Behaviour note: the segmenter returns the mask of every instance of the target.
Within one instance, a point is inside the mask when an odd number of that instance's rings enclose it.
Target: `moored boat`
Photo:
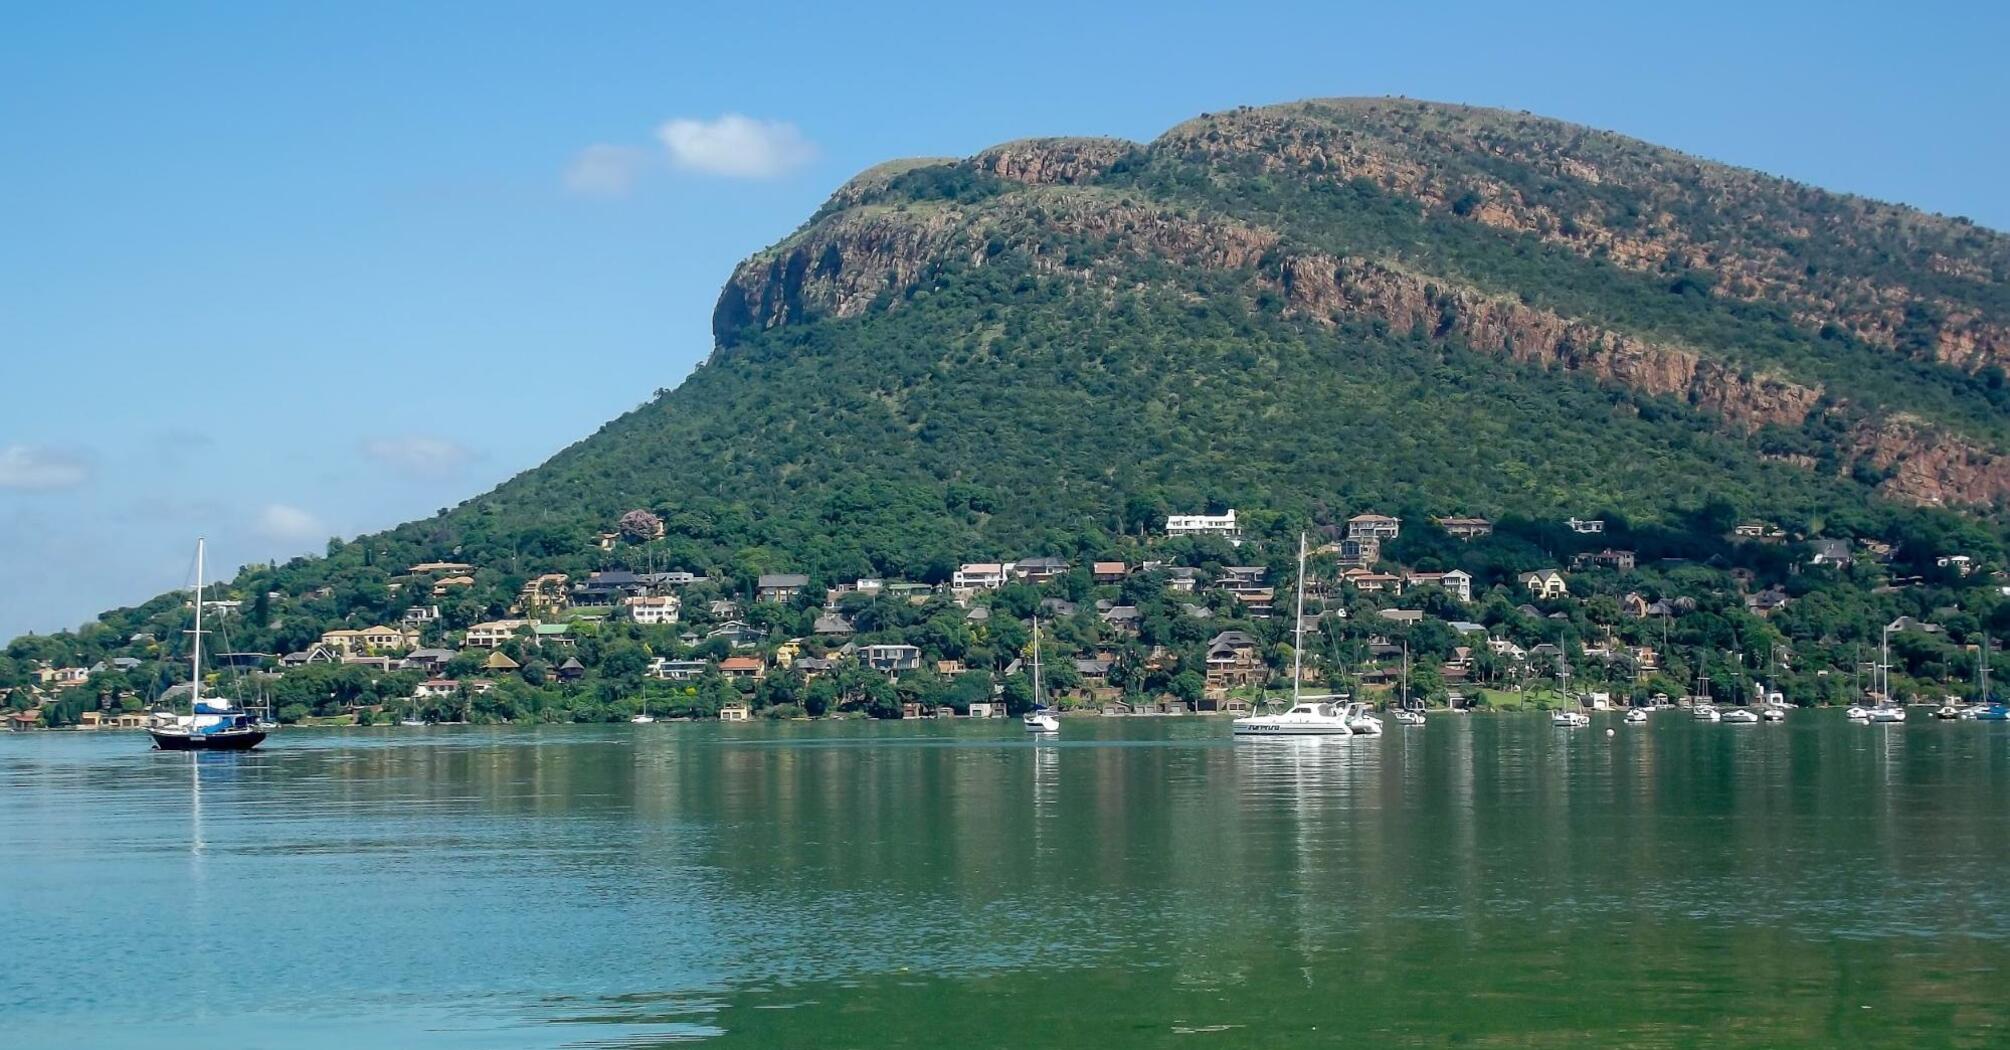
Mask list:
[[[1366,712],[1366,704],[1333,702],[1346,699],[1330,695],[1307,697],[1302,694],[1303,606],[1306,539],[1301,533],[1298,560],[1298,588],[1293,660],[1292,705],[1282,713],[1253,714],[1236,718],[1232,724],[1233,735],[1241,737],[1290,736],[1357,736],[1354,721]],[[1368,715],[1364,728],[1372,721],[1372,730],[1361,735],[1380,734],[1380,721]]]
[[[1022,716],[1022,726],[1026,731],[1036,733],[1057,733],[1061,727],[1055,713],[1045,704],[1040,655],[1039,620],[1035,615],[1033,629],[1033,689],[1035,708]]]
[[[1349,709],[1357,705],[1331,703],[1330,698],[1302,699],[1282,713],[1241,716],[1233,721],[1233,733],[1237,736],[1352,736],[1354,732],[1349,723]]]
[[[168,751],[244,751],[257,747],[268,736],[255,717],[227,699],[202,696],[202,655],[205,543],[199,539],[196,557],[196,580],[194,598],[194,626],[191,632],[191,714],[159,717],[147,729],[156,749]]]

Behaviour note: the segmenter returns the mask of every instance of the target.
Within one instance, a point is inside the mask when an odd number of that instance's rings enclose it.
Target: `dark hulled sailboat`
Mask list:
[[[191,714],[173,716],[171,721],[161,722],[147,728],[155,747],[161,750],[184,751],[242,751],[254,748],[264,741],[267,735],[252,715],[223,698],[205,698],[202,694],[202,622],[204,583],[204,543],[199,539],[196,559],[195,614],[191,662]]]

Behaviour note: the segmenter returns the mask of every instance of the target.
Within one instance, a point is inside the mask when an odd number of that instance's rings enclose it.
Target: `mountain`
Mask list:
[[[1864,514],[1872,531],[1894,505],[1944,506],[1993,517],[2009,499],[2010,238],[1972,224],[1811,188],[1565,123],[1498,111],[1387,99],[1318,101],[1205,115],[1143,145],[1110,139],[1040,139],[1001,145],[970,158],[889,163],[853,178],[795,234],[737,267],[715,309],[716,353],[689,381],[449,519],[607,521],[632,505],[665,510],[679,536],[788,551],[781,560],[836,571],[916,571],[932,561],[1060,544],[1090,528],[1132,529],[1164,508],[1234,505],[1289,512],[1383,504],[1486,513],[1617,512],[1654,520],[1721,498],[1748,512],[1819,521]]]
[[[465,560],[488,574],[457,618],[500,613],[526,575],[609,566],[705,569],[743,582],[760,572],[804,571],[823,584],[873,575],[941,582],[958,562],[1043,553],[1093,556],[1152,532],[1166,513],[1236,507],[1259,539],[1376,508],[1414,521],[1452,513],[1548,522],[1593,515],[1664,533],[1671,552],[1707,556],[1737,517],[1759,517],[1797,535],[1883,540],[1916,559],[1953,550],[2000,559],[2010,492],[2010,238],[1967,221],[1830,192],[1529,114],[1393,99],[1337,99],[1208,113],[1145,143],[1089,138],[1032,139],[966,158],[895,161],[858,174],[790,236],[734,269],[714,311],[716,350],[688,379],[497,490],[425,519],[238,582],[242,591],[335,592],[293,623],[290,645],[321,620],[395,615],[404,603],[385,581],[414,561]],[[594,538],[636,508],[661,516],[662,540],[606,551]]]

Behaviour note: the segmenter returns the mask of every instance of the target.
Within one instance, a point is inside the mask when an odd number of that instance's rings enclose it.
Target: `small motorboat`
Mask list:
[[[1426,716],[1422,711],[1404,709],[1394,712],[1393,718],[1399,726],[1415,726],[1420,727],[1426,725]]]
[[[1558,728],[1581,728],[1588,727],[1591,721],[1589,716],[1580,711],[1572,709],[1559,709],[1551,713],[1550,721],[1552,726]]]
[[[1354,735],[1369,736],[1378,736],[1382,734],[1384,727],[1382,720],[1374,715],[1370,706],[1366,703],[1355,702],[1346,705],[1344,712],[1347,726]]]
[[[1854,722],[1869,722],[1871,708],[1860,705],[1852,705],[1846,711],[1847,719]]]
[[[1637,707],[1628,710],[1623,719],[1624,723],[1630,725],[1643,725],[1648,723],[1650,719],[1646,709]]]
[[[1715,706],[1707,703],[1698,703],[1692,707],[1692,718],[1697,721],[1715,723],[1722,720],[1722,715]]]
[[[1761,723],[1761,715],[1747,707],[1735,707],[1720,713],[1719,720],[1723,723],[1744,725],[1757,724]]]
[[[1951,702],[1934,709],[1933,717],[1938,720],[1958,720],[1968,717],[1967,709]]]
[[[1869,709],[1869,721],[1875,724],[1886,724],[1903,723],[1906,719],[1905,709],[1897,704],[1885,703]]]

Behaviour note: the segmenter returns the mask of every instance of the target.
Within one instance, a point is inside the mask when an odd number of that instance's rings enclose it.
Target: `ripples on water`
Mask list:
[[[1667,714],[1648,729],[1553,731],[1539,717],[1445,717],[1377,739],[1231,741],[1222,722],[1178,719],[1070,720],[1058,741],[1031,741],[1011,723],[288,731],[252,756],[156,755],[133,735],[35,734],[0,740],[0,944],[48,979],[0,990],[0,1012],[36,1045],[639,1046],[700,1040],[753,1045],[1179,1045],[1338,1041],[1815,1045],[1917,1036],[1949,1046],[2002,1043],[2008,731],[1976,723],[1862,727],[1806,712],[1785,727],[1700,725]]]

